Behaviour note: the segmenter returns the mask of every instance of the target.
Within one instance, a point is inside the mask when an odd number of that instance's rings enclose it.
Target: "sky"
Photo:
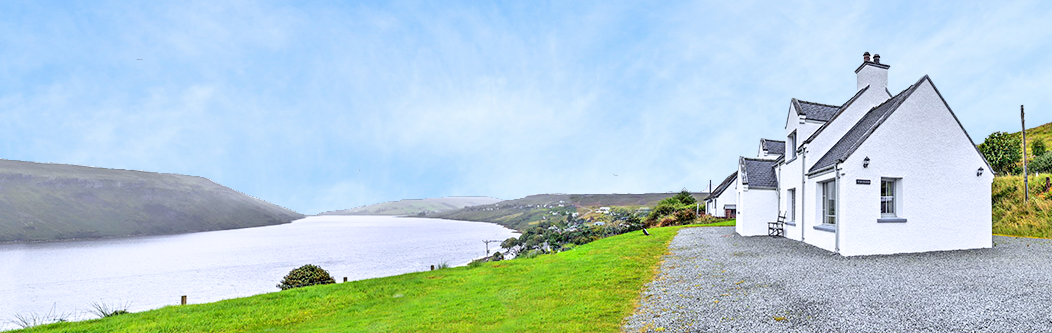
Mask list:
[[[1020,130],[1019,105],[1026,105],[1029,128],[1052,120],[1052,1],[831,1],[827,2],[727,1],[632,2],[628,1],[392,1],[388,2],[252,1],[2,1],[0,11],[0,158],[201,176],[244,193],[307,215],[388,201],[449,196],[489,196],[508,200],[541,193],[637,193],[706,190],[735,170],[739,156],[755,156],[760,138],[782,139],[791,98],[840,106],[856,92],[855,73],[865,51],[878,54],[889,69],[889,89],[895,94],[928,74],[976,144],[992,132]]]

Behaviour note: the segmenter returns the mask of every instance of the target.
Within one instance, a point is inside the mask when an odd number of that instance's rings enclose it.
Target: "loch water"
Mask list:
[[[435,219],[376,216],[312,216],[283,225],[174,235],[60,242],[0,244],[0,330],[16,328],[10,321],[16,316],[60,314],[71,320],[94,319],[89,310],[93,302],[115,306],[129,305],[129,311],[134,312],[179,304],[181,295],[187,295],[189,303],[202,303],[278,291],[276,285],[290,270],[305,264],[315,264],[327,270],[339,282],[345,277],[355,280],[429,270],[431,265],[446,263],[451,266],[463,265],[486,254],[485,240],[501,240],[518,235],[514,231],[495,224]],[[490,244],[490,251],[500,245]]]

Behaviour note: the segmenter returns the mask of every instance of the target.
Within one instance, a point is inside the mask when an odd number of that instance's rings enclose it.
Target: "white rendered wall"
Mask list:
[[[928,81],[920,82],[920,86],[843,164],[841,194],[841,217],[840,253],[845,256],[934,251],[991,247],[991,184],[994,176],[986,169],[981,177],[976,175],[977,168],[989,169]],[[896,197],[899,201],[897,216],[908,220],[904,223],[877,223],[880,216],[880,181],[882,177],[901,178]],[[856,179],[869,179],[871,185],[856,185]],[[862,168],[862,160],[868,156],[871,160],[868,168]]]
[[[739,235],[746,236],[764,236],[768,235],[768,222],[773,222],[777,220],[778,208],[778,194],[776,190],[760,189],[749,189],[748,191],[739,191],[741,201],[738,205],[738,210],[736,222],[736,231]]]
[[[800,200],[807,200],[804,208],[805,214],[803,224],[798,223],[797,227],[803,229],[804,237],[804,242],[829,251],[836,251],[836,237],[835,232],[815,229],[814,226],[822,224],[822,192],[820,187],[818,187],[819,182],[823,182],[835,180],[835,173],[832,172],[815,177],[805,180],[807,190]],[[815,158],[808,154],[808,160]]]
[[[711,200],[706,202],[707,207],[706,208],[710,215],[722,218],[726,218],[726,212],[723,206],[730,204],[736,204],[736,192],[738,180],[736,178],[733,183],[725,189],[722,193]],[[712,207],[709,207],[711,201]]]
[[[785,237],[791,239],[800,241],[802,236],[801,229],[802,223],[800,210],[802,197],[801,196],[801,170],[802,160],[798,155],[798,158],[787,163],[781,164],[778,169],[779,179],[780,205],[781,213],[787,213],[790,211],[796,211],[793,215],[786,214]],[[793,210],[788,209],[789,201],[788,189],[795,189],[796,193],[796,208]]]

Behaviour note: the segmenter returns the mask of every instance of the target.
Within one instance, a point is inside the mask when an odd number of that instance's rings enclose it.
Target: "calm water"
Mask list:
[[[0,245],[0,329],[13,328],[9,322],[14,314],[46,314],[54,307],[56,313],[71,313],[70,320],[93,318],[87,311],[93,301],[114,305],[130,303],[130,311],[135,312],[179,303],[180,295],[188,295],[188,303],[201,303],[277,291],[276,285],[291,269],[310,263],[321,266],[340,282],[344,276],[354,280],[428,270],[430,265],[446,262],[452,266],[465,264],[474,258],[484,256],[486,248],[482,240],[501,240],[518,235],[496,224],[429,219],[364,216],[325,216],[307,218],[284,225],[177,235],[86,241]]]

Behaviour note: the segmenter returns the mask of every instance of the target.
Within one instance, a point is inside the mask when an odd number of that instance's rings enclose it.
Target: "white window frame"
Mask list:
[[[787,190],[787,217],[789,221],[795,222],[795,215],[796,209],[795,211],[796,199],[796,192],[795,188]]]
[[[901,215],[900,209],[901,205],[901,182],[899,178],[893,178],[881,177],[880,196],[880,210],[882,218],[894,218]]]
[[[789,160],[795,159],[797,156],[796,149],[795,151],[796,145],[797,133],[798,132],[794,131],[787,137],[786,145],[786,149],[790,151],[791,151],[790,157]]]
[[[836,180],[833,179],[828,181],[818,183],[821,187],[821,221],[823,225],[835,225],[837,222],[837,206],[838,194],[836,188]],[[830,199],[830,190],[832,194]]]

